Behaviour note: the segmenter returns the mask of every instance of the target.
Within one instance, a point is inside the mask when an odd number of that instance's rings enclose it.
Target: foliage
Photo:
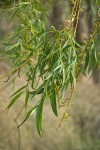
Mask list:
[[[100,51],[97,45],[97,41],[96,39],[99,33],[100,28],[99,19],[99,13],[92,32],[89,39],[85,43],[80,43],[75,40],[77,27],[79,18],[79,14],[81,10],[81,0],[72,1],[73,5],[72,12],[69,20],[66,20],[66,26],[61,30],[57,30],[53,25],[47,31],[45,21],[45,17],[49,17],[46,10],[43,5],[39,0],[27,0],[21,1],[9,10],[14,12],[12,18],[17,15],[19,23],[16,28],[15,32],[13,32],[8,40],[7,46],[3,54],[13,61],[13,66],[11,72],[4,76],[9,78],[14,75],[21,76],[21,73],[25,73],[26,77],[27,84],[19,89],[12,95],[12,99],[10,103],[7,108],[8,110],[24,92],[26,94],[25,103],[25,109],[30,100],[34,100],[37,95],[40,95],[40,99],[38,103],[26,114],[26,119],[22,122],[23,124],[34,111],[36,112],[36,124],[38,132],[41,136],[42,132],[42,116],[43,108],[45,101],[50,100],[52,110],[57,117],[58,115],[58,107],[63,103],[65,107],[65,111],[62,119],[69,116],[68,113],[68,109],[71,104],[72,96],[74,90],[76,86],[77,80],[81,73],[85,75],[87,70],[89,74],[92,69],[96,70],[100,63]],[[69,86],[71,87],[71,91],[69,99],[65,99],[65,94]],[[98,5],[99,1],[96,1],[95,4]]]

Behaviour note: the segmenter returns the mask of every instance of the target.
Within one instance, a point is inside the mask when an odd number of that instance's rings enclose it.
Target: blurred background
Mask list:
[[[23,109],[24,103],[24,98],[22,98],[11,108],[9,112],[4,111],[7,105],[10,101],[9,97],[12,93],[13,85],[11,80],[5,83],[5,79],[0,80],[0,150],[100,150],[100,69],[98,69],[94,75],[89,80],[90,75],[86,77],[80,76],[76,89],[73,100],[73,104],[70,109],[71,119],[67,121],[63,121],[59,129],[58,127],[61,117],[56,118],[53,113],[48,102],[45,106],[43,114],[43,136],[44,137],[40,138],[37,132],[35,124],[35,114],[24,124],[19,128],[16,127],[20,124],[24,117],[24,116],[28,109],[26,110]],[[45,19],[48,28],[53,24],[58,30],[64,27],[66,18],[68,19],[71,13],[72,3],[71,5],[70,0],[51,0],[45,1],[47,0],[42,0],[44,4],[48,10],[49,14],[49,19]],[[97,9],[95,3],[93,7],[94,15],[91,13],[91,5],[90,0],[82,0],[82,6],[83,10],[80,14],[80,17],[77,31],[76,40],[82,42],[89,38],[89,34],[90,34],[97,16]],[[3,14],[4,10],[12,5],[10,0],[0,0],[0,41],[2,41],[9,36],[10,32],[14,30],[14,28],[17,24],[17,18],[12,21],[10,19],[12,14]],[[8,72],[9,72],[11,65],[8,61],[4,59],[0,59],[0,77]],[[16,83],[15,90],[24,85],[25,81],[25,77],[21,75],[21,78],[18,78]],[[3,51],[4,47],[0,45],[0,51]],[[63,108],[58,111],[63,113]]]

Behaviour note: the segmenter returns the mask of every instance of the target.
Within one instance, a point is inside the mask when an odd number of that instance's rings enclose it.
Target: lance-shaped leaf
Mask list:
[[[36,124],[37,130],[40,136],[42,135],[42,118],[43,106],[44,100],[43,98],[40,102],[40,103],[37,108],[36,111]]]
[[[15,92],[10,96],[10,98],[17,94],[24,89],[27,85],[26,85],[22,87]]]
[[[50,100],[52,109],[55,115],[58,116],[57,110],[56,97],[54,89],[51,94]]]
[[[67,40],[63,46],[62,48],[63,50],[67,47],[69,43],[69,39],[67,39]]]
[[[36,75],[36,73],[38,66],[37,64],[33,69],[32,74],[32,89],[34,86],[34,82]]]
[[[9,109],[19,98],[22,94],[23,92],[22,91],[16,95],[11,101],[7,107],[6,109]]]
[[[55,89],[54,85],[54,81],[52,81],[52,88],[53,88],[51,93],[50,100],[51,106],[53,111],[56,116],[58,116],[57,109],[57,105],[56,100],[57,102],[56,97]]]
[[[38,105],[39,104],[36,105],[28,111],[25,118],[22,122],[18,127],[20,127],[31,115],[35,112]]]
[[[25,108],[26,108],[28,103],[29,97],[29,90],[27,90],[25,101]]]

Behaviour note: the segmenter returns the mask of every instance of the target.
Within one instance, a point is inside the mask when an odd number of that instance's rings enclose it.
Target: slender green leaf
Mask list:
[[[26,116],[24,120],[22,122],[18,127],[20,127],[31,115],[35,112],[37,107],[39,106],[37,105],[35,106],[27,112]]]
[[[38,65],[37,65],[33,68],[32,75],[32,89],[34,86],[34,82],[35,78]]]
[[[36,111],[36,124],[37,130],[40,136],[42,135],[42,119],[43,105],[44,100],[43,98],[40,102],[40,103],[37,108]]]
[[[22,87],[15,92],[9,97],[11,98],[12,97],[21,91],[28,86],[26,85]]]
[[[58,116],[57,107],[56,100],[56,96],[54,88],[53,90],[50,97],[51,106],[53,111],[56,116]]]
[[[68,46],[69,40],[68,38],[67,40],[63,46],[62,48],[63,50]]]
[[[7,107],[6,109],[9,109],[19,98],[22,94],[23,92],[22,91],[16,95],[11,101]]]
[[[25,103],[25,108],[26,108],[28,103],[29,97],[29,89],[28,89],[26,94]]]
[[[50,101],[52,109],[55,115],[58,116],[57,107],[57,103],[56,96],[54,83],[54,79],[52,79],[51,85],[52,91],[51,89]]]

